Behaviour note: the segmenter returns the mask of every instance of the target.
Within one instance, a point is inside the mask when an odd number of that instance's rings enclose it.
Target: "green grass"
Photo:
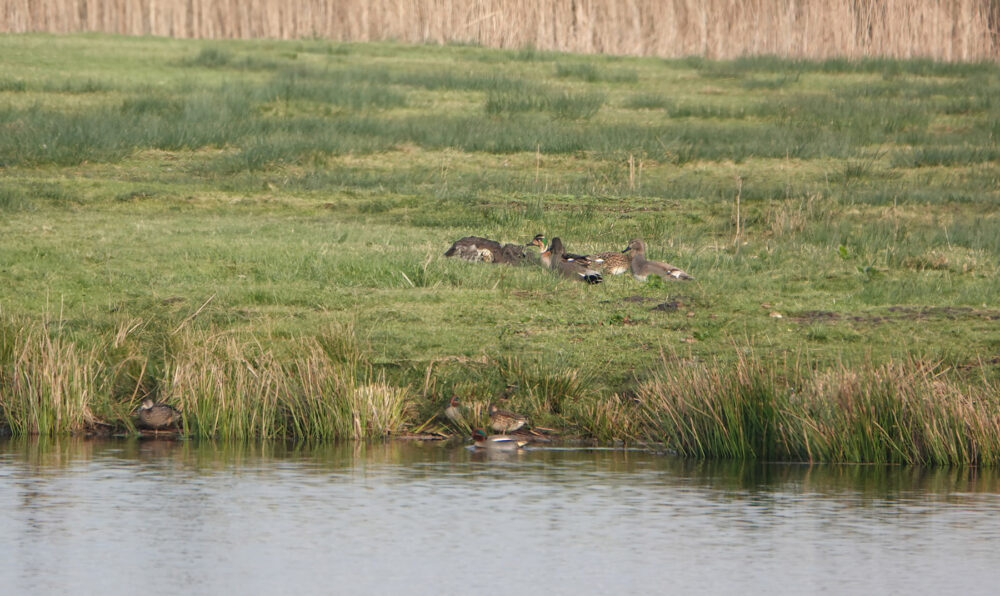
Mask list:
[[[484,404],[515,380],[520,384],[509,405],[532,415],[533,422],[596,438],[663,439],[667,431],[627,398],[659,373],[662,353],[678,352],[724,377],[741,367],[736,345],[752,348],[763,365],[796,359],[816,370],[937,361],[957,385],[994,393],[999,368],[1000,177],[997,173],[1000,71],[995,64],[944,64],[925,61],[790,61],[763,57],[725,62],[602,57],[457,46],[256,41],[208,42],[114,37],[25,35],[0,37],[0,309],[11,321],[3,373],[20,384],[4,386],[4,419],[17,432],[65,432],[101,422],[125,423],[138,395],[148,393],[185,408],[190,433],[219,436],[374,436],[431,419],[455,392]],[[571,251],[620,250],[635,235],[646,239],[651,257],[676,264],[698,278],[694,283],[639,283],[623,275],[594,288],[563,281],[536,267],[505,268],[450,261],[441,255],[455,238],[472,234],[525,243],[537,233],[562,237]],[[36,387],[67,362],[105,363],[61,390],[86,394],[90,410],[75,406],[58,415],[41,407]],[[365,353],[361,368],[323,361],[314,350],[332,325],[349,329]],[[354,415],[379,399],[388,417]],[[138,325],[127,347],[114,347],[121,328]],[[259,367],[281,383],[272,386],[245,372]],[[301,381],[305,370],[324,372],[316,385]],[[53,362],[32,373],[17,362]],[[829,458],[868,454],[830,448]],[[730,455],[771,457],[742,447]],[[232,385],[211,385],[215,375],[234,380]],[[190,355],[172,348],[182,335]]]

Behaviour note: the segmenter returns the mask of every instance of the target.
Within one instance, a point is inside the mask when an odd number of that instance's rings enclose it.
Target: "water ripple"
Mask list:
[[[314,594],[391,592],[448,594],[513,586],[559,594],[654,591],[748,593],[987,593],[993,582],[1000,484],[992,472],[861,466],[759,465],[687,461],[640,451],[535,449],[495,461],[462,447],[404,444],[297,447],[281,443],[250,446],[164,441],[64,441],[53,443],[0,441],[0,529],[5,537],[0,582],[11,593],[99,593],[262,592]],[[171,569],[169,582],[148,574]]]

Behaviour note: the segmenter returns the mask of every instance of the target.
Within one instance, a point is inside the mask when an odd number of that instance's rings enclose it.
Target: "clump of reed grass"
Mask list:
[[[638,81],[638,75],[635,70],[627,69],[610,70],[600,69],[589,63],[560,63],[556,64],[555,75],[560,78],[572,78],[591,83],[600,82],[629,83],[634,83]]]
[[[100,393],[96,349],[87,350],[58,336],[52,338],[46,325],[27,326],[8,320],[0,328],[0,414],[15,435],[35,434],[44,436],[67,433],[93,427],[97,420],[90,406]]]
[[[183,61],[184,66],[195,66],[209,68],[219,68],[229,65],[234,59],[233,53],[217,47],[205,47],[194,57]]]
[[[499,362],[500,373],[515,391],[515,395],[523,396],[518,400],[525,404],[532,415],[537,416],[561,415],[569,410],[571,404],[580,403],[591,393],[588,389],[592,380],[579,369],[561,369],[551,370],[538,363],[527,363],[515,358],[507,358]]]
[[[392,385],[376,372],[343,339],[306,339],[298,352],[280,357],[254,340],[243,340],[233,337],[203,339],[190,335],[182,340],[183,350],[175,350],[175,361],[169,366],[164,385],[165,400],[178,406],[185,414],[185,430],[196,436],[237,439],[293,437],[324,440],[379,438],[402,429],[409,415],[409,389]]]
[[[184,431],[194,436],[241,440],[264,438],[334,439],[375,439],[401,430],[412,414],[409,387],[392,385],[370,365],[349,327],[339,328],[302,341],[289,355],[264,346],[255,338],[179,328],[168,340],[167,354],[154,355],[142,352],[150,346],[129,335],[148,333],[141,321],[121,324],[112,337],[85,349],[61,331],[42,324],[12,321],[0,327],[0,418],[15,435],[71,434],[101,427],[132,430],[131,414],[139,399],[150,396],[176,407],[184,413]],[[163,360],[162,365],[148,366],[153,361]]]
[[[485,113],[492,115],[514,114],[524,112],[549,112],[556,118],[570,120],[584,120],[592,118],[606,102],[606,94],[595,92],[578,92],[561,89],[553,89],[541,86],[522,86],[491,90],[487,94],[484,107]]]
[[[670,110],[676,106],[676,102],[672,99],[660,93],[644,92],[633,94],[626,98],[622,104],[624,108],[637,110],[642,109],[652,110],[657,109],[663,109]]]
[[[638,402],[629,394],[614,393],[609,396],[585,402],[572,409],[572,421],[586,436],[602,441],[634,441],[644,438],[648,430]]]
[[[320,346],[309,346],[306,353],[287,364],[289,382],[288,391],[281,396],[281,402],[288,427],[286,433],[291,436],[325,439],[361,439],[380,438],[401,430],[411,414],[409,389],[392,385],[360,361],[339,362]]]
[[[23,92],[27,91],[28,87],[27,83],[21,79],[3,78],[5,79],[0,79],[0,92]]]
[[[717,364],[665,362],[661,371],[639,387],[638,396],[656,436],[683,455],[737,459],[955,465],[996,465],[1000,460],[1000,416],[996,415],[1000,388],[991,383],[965,384],[933,365],[914,360],[852,366],[842,364],[816,371],[798,365],[770,366],[752,354],[741,354],[732,369]]]
[[[24,192],[16,188],[4,185],[0,185],[0,211],[15,211],[24,209],[30,207],[31,203]]]

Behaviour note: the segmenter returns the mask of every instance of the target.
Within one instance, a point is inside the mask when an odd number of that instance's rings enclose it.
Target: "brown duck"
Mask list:
[[[619,275],[629,271],[632,258],[628,254],[617,251],[611,252],[602,252],[586,255],[585,257],[590,264],[590,267],[601,272],[602,274]]]
[[[609,251],[583,255],[578,255],[570,253],[563,253],[568,260],[582,264],[603,274],[617,275],[628,272],[632,257],[620,251]],[[541,250],[540,259],[543,266],[552,268],[551,262],[552,252],[546,247],[544,234],[537,234],[527,246],[536,246]]]
[[[156,403],[150,398],[145,398],[135,413],[139,427],[151,430],[164,430],[173,428],[180,424],[182,419],[181,413],[171,406],[163,403]]]
[[[500,264],[518,264],[525,260],[527,256],[522,245],[512,244],[502,245],[498,242],[490,239],[472,236],[467,236],[454,242],[443,255],[447,257],[456,257],[471,261],[479,261]]]
[[[467,424],[459,405],[459,400],[458,396],[453,396],[444,411],[445,416],[453,423],[460,426],[465,426]]]
[[[548,258],[549,268],[554,270],[566,277],[591,284],[600,284],[604,279],[599,271],[591,267],[589,260],[585,256],[565,252],[560,238],[556,237],[552,239],[551,243],[546,251],[542,255],[542,263]]]
[[[693,280],[693,277],[675,266],[663,262],[647,260],[645,256],[645,243],[637,238],[630,241],[628,246],[621,252],[625,253],[631,251],[633,254],[630,267],[634,278],[642,283],[651,275],[656,275],[665,280]]]
[[[525,416],[505,410],[499,409],[495,404],[491,404],[489,409],[490,415],[490,425],[491,429],[497,432],[506,433],[517,431],[526,425],[528,420]]]

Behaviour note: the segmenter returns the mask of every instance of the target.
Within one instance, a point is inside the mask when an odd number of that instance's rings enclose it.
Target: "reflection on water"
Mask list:
[[[61,441],[0,441],[0,584],[6,593],[198,593],[454,593],[508,589],[562,593],[633,593],[643,589],[679,593],[993,593],[999,536],[1000,479],[994,471],[860,466],[761,465],[691,461],[639,451],[568,449],[536,449],[495,459],[461,446],[396,442],[305,447],[279,443],[256,445],[178,441]]]

